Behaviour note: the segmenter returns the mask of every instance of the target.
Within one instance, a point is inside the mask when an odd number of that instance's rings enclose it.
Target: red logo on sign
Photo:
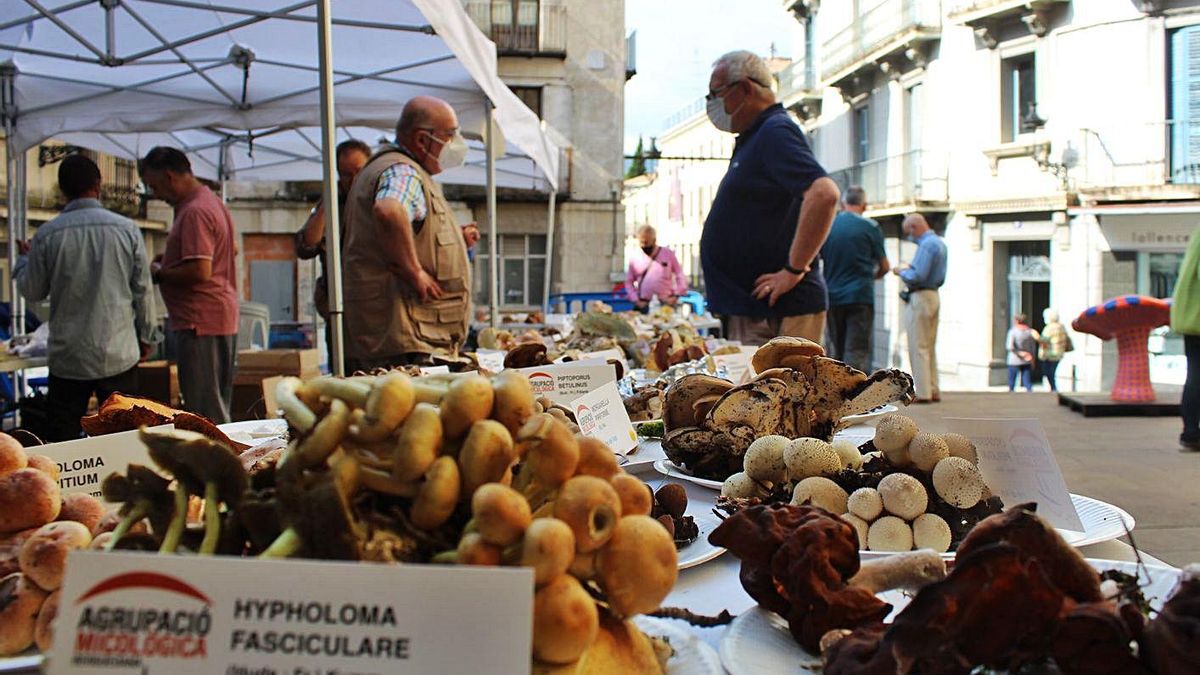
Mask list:
[[[79,597],[75,604],[79,604],[90,599],[103,594],[120,590],[138,589],[140,588],[165,591],[177,593],[200,601],[207,605],[212,605],[211,600],[193,586],[174,577],[152,572],[139,571],[125,573],[112,577],[100,582]]]

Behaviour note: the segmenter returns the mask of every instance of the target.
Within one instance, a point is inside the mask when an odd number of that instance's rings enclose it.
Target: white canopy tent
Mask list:
[[[126,157],[137,157],[160,142],[191,150],[198,172],[217,174],[268,179],[316,177],[313,159],[322,150],[326,200],[332,201],[334,128],[392,129],[401,103],[418,94],[433,94],[448,101],[458,112],[463,131],[482,130],[482,140],[494,152],[479,152],[457,180],[487,184],[489,222],[495,225],[495,191],[499,171],[514,182],[550,190],[552,217],[560,151],[546,136],[537,118],[497,77],[495,46],[480,32],[456,0],[237,0],[236,5],[204,0],[65,0],[51,7],[38,0],[0,3],[0,108],[8,139],[10,264],[16,261],[15,240],[24,237],[24,150],[52,136]],[[340,371],[340,288],[338,237],[330,236],[331,310],[335,331],[334,371]],[[498,126],[515,152],[497,157],[492,131]],[[496,318],[497,265],[491,264],[492,315]],[[336,209],[329,209],[327,232],[337,234]],[[491,226],[489,251],[496,255],[496,226]],[[14,322],[23,315],[14,289]]]

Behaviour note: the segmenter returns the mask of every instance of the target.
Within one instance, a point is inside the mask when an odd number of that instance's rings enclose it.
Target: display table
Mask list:
[[[47,366],[48,362],[46,357],[39,357],[23,358],[13,356],[0,359],[0,373],[8,373]]]

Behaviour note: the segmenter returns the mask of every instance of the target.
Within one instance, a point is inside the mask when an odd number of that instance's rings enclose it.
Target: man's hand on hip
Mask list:
[[[441,298],[443,293],[442,289],[434,278],[423,269],[419,269],[415,277],[410,280],[422,303],[426,303]]]
[[[797,274],[784,269],[775,272],[761,275],[755,280],[754,297],[760,300],[766,299],[769,306],[773,307],[779,298],[793,289],[804,278],[804,274]]]

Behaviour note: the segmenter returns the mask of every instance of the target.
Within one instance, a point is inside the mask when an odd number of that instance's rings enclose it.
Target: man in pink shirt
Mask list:
[[[642,225],[637,232],[641,252],[635,255],[629,264],[626,277],[625,289],[628,298],[633,301],[638,309],[645,310],[656,295],[663,304],[676,305],[679,296],[688,291],[688,281],[677,258],[671,250],[657,245],[655,229],[648,225]]]
[[[168,311],[168,326],[176,343],[180,386],[184,407],[219,424],[229,422],[239,316],[235,262],[235,231],[230,213],[220,198],[194,176],[187,156],[178,149],[160,146],[152,149],[140,163],[139,169],[143,180],[155,196],[171,204],[176,211],[163,255],[151,264],[151,276],[154,283],[159,285]]]

